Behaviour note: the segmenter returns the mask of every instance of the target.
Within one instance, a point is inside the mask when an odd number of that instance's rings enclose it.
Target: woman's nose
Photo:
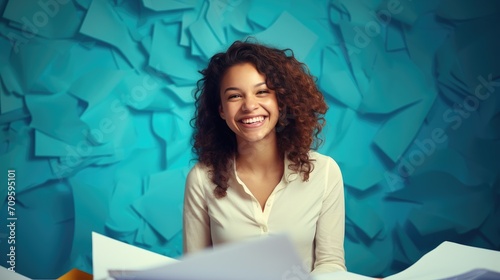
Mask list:
[[[258,102],[257,102],[256,98],[252,97],[248,97],[247,99],[246,97],[243,103],[242,109],[245,111],[252,111],[258,108],[259,106]]]

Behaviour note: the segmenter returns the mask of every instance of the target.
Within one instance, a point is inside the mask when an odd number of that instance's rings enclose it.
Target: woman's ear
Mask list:
[[[219,113],[221,118],[225,120],[225,116],[222,106],[223,105],[219,105]]]

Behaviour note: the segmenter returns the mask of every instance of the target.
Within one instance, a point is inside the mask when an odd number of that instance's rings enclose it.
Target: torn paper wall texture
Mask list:
[[[127,1],[115,0],[0,0],[0,127],[0,171],[5,181],[7,169],[16,169],[16,271],[33,278],[55,278],[75,267],[91,273],[91,230],[173,258],[182,254],[181,217],[185,175],[194,163],[190,147],[191,128],[189,122],[194,112],[193,91],[201,70],[213,54],[223,50],[235,40],[253,36],[259,41],[281,48],[291,48],[297,57],[309,66],[329,104],[322,152],[336,159],[342,169],[346,186],[346,260],[349,271],[370,276],[390,275],[403,269],[445,240],[500,250],[500,97],[500,2],[493,0],[472,1],[458,0],[423,1],[389,0],[246,1],[242,0]],[[7,191],[1,187],[0,265],[7,266]]]

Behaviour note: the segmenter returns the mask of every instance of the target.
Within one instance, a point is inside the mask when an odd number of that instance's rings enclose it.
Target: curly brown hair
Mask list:
[[[224,120],[220,117],[219,108],[221,104],[220,93],[220,83],[226,71],[232,66],[243,63],[251,63],[256,67],[257,71],[265,76],[267,86],[276,92],[280,114],[276,128],[279,151],[287,156],[291,163],[288,167],[293,171],[301,174],[303,180],[307,181],[314,166],[312,161],[309,157],[309,149],[316,149],[323,141],[318,137],[325,123],[324,115],[328,108],[324,99],[306,65],[300,62],[295,58],[292,50],[286,48],[282,50],[248,41],[236,41],[224,52],[215,54],[210,60],[207,68],[199,72],[204,76],[197,83],[195,95],[195,103],[196,111],[191,123],[194,129],[193,138],[193,151],[198,157],[198,161],[209,168],[210,178],[216,186],[214,193],[216,197],[221,198],[226,195],[231,161],[237,152],[237,146],[235,134],[231,131]]]

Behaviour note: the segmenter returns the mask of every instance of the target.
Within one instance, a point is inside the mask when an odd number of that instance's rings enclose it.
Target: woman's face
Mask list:
[[[224,75],[221,81],[220,90],[221,105],[219,109],[221,118],[225,120],[228,126],[236,135],[238,143],[245,142],[256,142],[276,137],[275,127],[277,123],[279,115],[279,109],[275,91],[269,89],[265,82],[265,76],[259,73],[251,63],[242,63],[230,67]]]

